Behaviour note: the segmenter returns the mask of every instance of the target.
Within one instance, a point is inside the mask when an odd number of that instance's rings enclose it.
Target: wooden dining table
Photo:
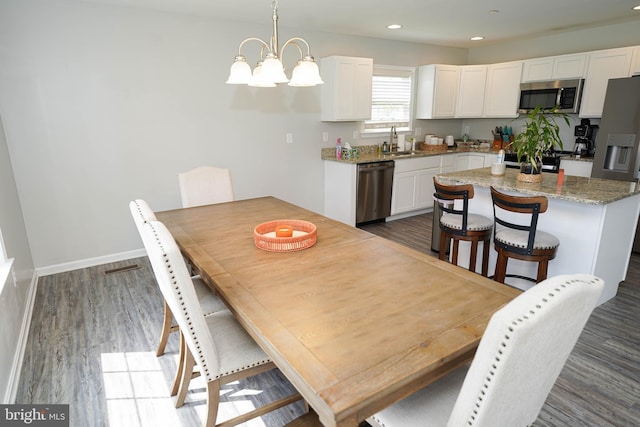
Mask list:
[[[156,217],[168,227],[185,256],[207,284],[219,294],[239,321],[315,411],[325,426],[356,426],[371,415],[416,391],[471,360],[488,321],[494,312],[518,295],[519,291],[420,252],[275,198],[265,197],[212,205],[158,212]],[[317,227],[317,243],[305,249],[285,253],[264,251],[254,245],[254,228],[261,223],[283,219],[308,221]]]

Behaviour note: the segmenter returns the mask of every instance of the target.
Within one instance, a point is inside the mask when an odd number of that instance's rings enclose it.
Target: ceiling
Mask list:
[[[432,44],[464,48],[493,44],[530,37],[548,35],[574,29],[593,27],[629,21],[640,21],[640,11],[635,11],[631,8],[640,4],[640,0],[369,0],[279,0],[279,23],[281,31],[285,28],[299,29]],[[164,11],[269,25],[271,21],[271,0],[80,0],[87,2]],[[403,28],[399,30],[387,30],[386,26],[393,23],[402,24]],[[485,40],[474,42],[470,41],[471,36],[484,36]]]

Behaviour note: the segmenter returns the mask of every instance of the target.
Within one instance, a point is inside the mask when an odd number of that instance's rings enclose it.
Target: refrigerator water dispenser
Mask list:
[[[631,165],[632,156],[636,135],[634,134],[609,134],[606,142],[607,146],[606,154],[604,164],[604,169],[614,171],[619,171],[628,172]]]

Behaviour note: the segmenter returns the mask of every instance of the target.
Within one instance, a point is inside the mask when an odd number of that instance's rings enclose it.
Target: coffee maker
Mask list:
[[[580,125],[575,126],[574,133],[576,139],[574,147],[574,154],[583,157],[593,157],[595,153],[595,143],[599,125],[590,125],[590,119],[586,118],[587,119],[581,119]]]

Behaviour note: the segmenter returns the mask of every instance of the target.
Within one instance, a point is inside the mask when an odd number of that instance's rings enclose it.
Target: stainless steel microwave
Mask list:
[[[581,101],[584,79],[575,79],[571,80],[562,80],[538,82],[524,83],[520,84],[520,90],[519,113],[526,113],[532,110],[537,106],[541,106],[545,109],[550,109],[557,105],[559,107],[558,111],[565,113],[578,113]]]

